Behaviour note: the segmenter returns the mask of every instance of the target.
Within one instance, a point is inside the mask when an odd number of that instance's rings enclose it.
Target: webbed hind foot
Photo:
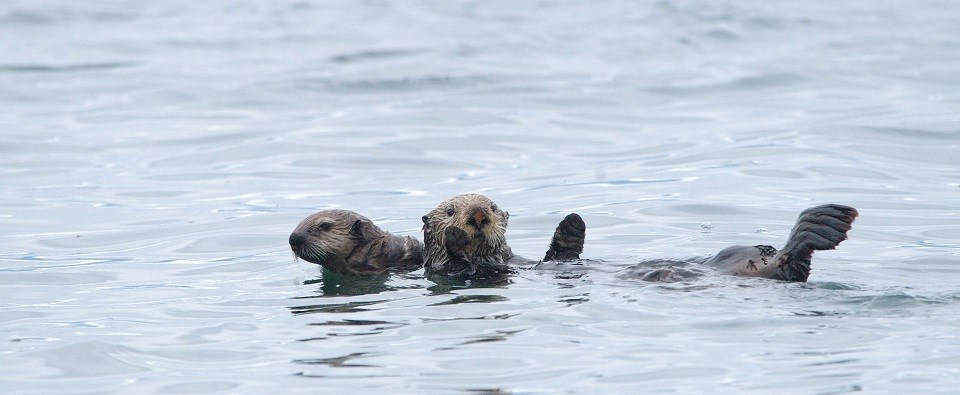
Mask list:
[[[772,261],[777,264],[777,278],[781,280],[802,282],[806,281],[810,273],[811,259],[814,251],[835,249],[847,237],[847,233],[858,215],[856,208],[835,204],[827,204],[806,209],[800,215],[785,246],[777,254]]]

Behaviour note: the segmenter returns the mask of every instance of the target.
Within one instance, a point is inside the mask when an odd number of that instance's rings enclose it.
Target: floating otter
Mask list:
[[[318,212],[305,218],[290,235],[289,243],[296,256],[309,262],[321,265],[326,269],[342,274],[362,276],[378,275],[391,271],[403,272],[419,269],[423,263],[423,245],[417,240],[408,236],[396,236],[379,228],[364,216],[348,210],[331,209]]]
[[[476,194],[465,194],[449,198],[423,217],[424,244],[410,237],[395,236],[377,227],[367,218],[348,210],[325,210],[305,218],[290,236],[290,245],[296,256],[337,273],[366,276],[382,274],[391,271],[413,271],[424,265],[428,276],[437,274],[454,277],[502,279],[511,272],[511,266],[538,263],[514,254],[506,242],[505,233],[509,216],[487,197]],[[829,204],[806,209],[801,213],[784,247],[780,251],[769,245],[727,247],[711,258],[695,260],[656,260],[643,262],[626,270],[623,277],[654,281],[676,281],[696,277],[704,273],[698,267],[712,267],[724,273],[744,277],[757,277],[804,283],[809,277],[813,251],[833,249],[844,240],[858,214],[856,209],[844,205]],[[578,214],[569,214],[556,228],[549,248],[541,262],[578,260],[584,244],[585,224]]]
[[[857,210],[851,207],[833,204],[827,204],[806,209],[800,215],[784,247],[780,250],[768,245],[744,246],[732,246],[724,249],[711,258],[682,261],[665,259],[642,262],[627,269],[620,277],[659,282],[668,282],[681,281],[699,277],[705,273],[701,268],[705,266],[712,267],[723,273],[745,277],[759,277],[794,282],[806,282],[811,271],[811,259],[814,251],[834,249],[841,242],[846,239],[852,223],[858,215]]]
[[[465,276],[471,278],[499,277],[511,272],[510,267],[538,262],[515,255],[507,244],[505,234],[510,213],[500,209],[495,203],[485,196],[477,194],[461,194],[453,197],[441,203],[426,215],[422,217],[425,255],[424,266],[428,276],[439,274],[454,277]],[[569,214],[557,227],[543,261],[577,260],[582,251],[586,227],[578,214]]]
[[[769,245],[745,246],[733,246],[722,250],[715,256],[703,263],[718,269],[724,273],[747,277],[760,277],[795,282],[806,282],[811,271],[811,259],[814,251],[834,249],[844,240],[858,214],[857,210],[852,207],[834,204],[827,204],[806,209],[800,215],[784,247],[780,251]]]

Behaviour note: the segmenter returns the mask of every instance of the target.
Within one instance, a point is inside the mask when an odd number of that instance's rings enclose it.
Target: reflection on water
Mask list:
[[[491,273],[481,277],[475,277],[467,275],[448,276],[442,275],[432,275],[427,278],[435,284],[427,288],[435,295],[440,295],[449,293],[454,290],[460,289],[477,288],[502,288],[507,286],[511,282],[511,278],[516,272],[512,270],[508,272]]]
[[[362,358],[370,353],[353,353],[351,354],[333,358],[315,359],[308,359],[294,360],[293,363],[311,365],[326,365],[330,367],[379,367],[374,365],[355,363],[350,361],[354,359]]]
[[[384,301],[347,302],[346,303],[334,304],[307,305],[292,307],[290,309],[293,314],[329,313],[350,313],[368,311],[371,309],[361,308],[364,306],[368,306],[377,304]]]
[[[452,305],[464,303],[490,303],[501,302],[509,300],[505,297],[498,295],[459,295],[449,300],[437,303],[431,304],[431,306]]]
[[[391,275],[387,274],[375,276],[354,276],[333,272],[322,268],[322,277],[316,279],[304,281],[304,285],[309,285],[320,284],[320,296],[351,296],[369,294],[373,294],[395,289],[385,284]]]
[[[454,346],[448,347],[438,348],[437,351],[451,350],[455,350],[461,346],[468,346],[468,345],[485,343],[506,341],[513,334],[521,332],[523,330],[517,330],[513,331],[497,331],[497,333],[493,335],[483,336],[478,337],[478,338],[460,343]]]

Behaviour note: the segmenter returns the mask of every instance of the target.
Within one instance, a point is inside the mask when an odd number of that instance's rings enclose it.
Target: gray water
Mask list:
[[[954,393],[960,384],[960,32],[960,7],[951,1],[761,2],[310,2],[306,1],[192,2],[7,0],[0,9],[0,393],[206,393],[333,392],[374,393],[623,393],[627,392]],[[483,192],[512,214],[508,238],[515,252],[534,259],[543,254],[555,224],[569,212],[581,213],[588,226],[584,257],[603,261],[577,273],[521,271],[504,287],[440,289],[418,272],[391,277],[384,285],[324,282],[316,265],[295,260],[285,241],[297,222],[316,210],[337,207],[362,212],[388,231],[419,237],[420,217],[445,198],[464,192]],[[683,283],[659,284],[623,279],[617,271],[642,259],[703,257],[731,244],[783,244],[799,211],[826,202],[852,205],[861,211],[849,238],[836,250],[816,253],[808,284],[714,276]]]

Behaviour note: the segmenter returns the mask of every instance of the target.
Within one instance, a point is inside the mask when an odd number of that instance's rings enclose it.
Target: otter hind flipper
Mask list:
[[[852,207],[834,204],[827,204],[806,209],[800,215],[785,246],[778,252],[773,261],[777,263],[777,273],[770,277],[786,281],[805,282],[809,276],[811,260],[814,251],[835,249],[840,242],[847,238],[847,232],[851,229],[851,225],[858,215],[857,210]]]
[[[554,261],[577,260],[582,252],[585,238],[585,223],[577,213],[573,213],[566,216],[558,225],[552,238],[550,246],[543,259],[544,262],[549,261]]]

